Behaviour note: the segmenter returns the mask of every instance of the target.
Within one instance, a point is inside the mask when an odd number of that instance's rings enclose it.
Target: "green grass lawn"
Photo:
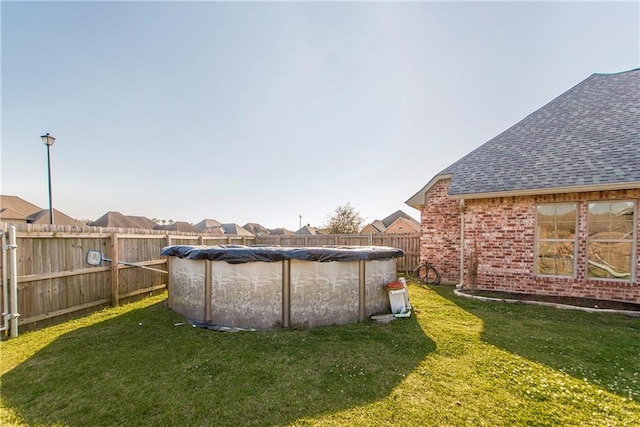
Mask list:
[[[375,322],[300,330],[223,333],[178,324],[185,320],[163,306],[164,295],[109,310],[0,342],[2,376],[0,425],[140,426],[257,425],[439,425],[635,426],[640,425],[640,319],[617,315],[602,315],[536,306],[481,302],[453,296],[452,287],[421,288],[410,284],[410,298],[415,311],[411,318],[380,324]]]

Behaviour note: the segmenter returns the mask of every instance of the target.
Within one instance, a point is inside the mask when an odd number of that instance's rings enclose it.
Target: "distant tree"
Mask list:
[[[349,202],[346,205],[337,207],[332,216],[328,218],[327,223],[324,228],[326,233],[331,234],[354,234],[358,233],[364,220],[361,216]]]
[[[168,221],[169,224],[173,224],[174,222],[174,220],[170,219]]]

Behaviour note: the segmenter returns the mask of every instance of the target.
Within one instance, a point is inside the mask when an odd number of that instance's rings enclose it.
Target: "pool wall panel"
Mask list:
[[[358,289],[359,278],[358,262],[330,262],[322,263],[291,260],[291,326],[296,327],[312,327],[333,324],[353,323],[358,321],[359,294]]]
[[[172,294],[172,309],[176,312],[196,321],[201,322],[205,322],[205,263],[201,261],[173,258],[172,263],[173,285],[171,290]]]
[[[397,263],[394,258],[393,260],[377,261],[366,261],[365,266],[365,317],[368,318],[376,314],[388,313],[390,309],[390,303],[388,293],[384,288],[384,285],[397,279]]]
[[[211,323],[232,327],[265,329],[274,327],[280,324],[282,320],[282,263],[266,263],[258,262],[232,265],[220,260],[220,262],[211,262],[212,266],[212,316]]]

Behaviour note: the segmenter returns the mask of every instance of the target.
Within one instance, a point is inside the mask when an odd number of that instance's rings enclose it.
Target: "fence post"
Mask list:
[[[118,233],[112,233],[111,238],[111,296],[112,306],[115,307],[119,306],[119,287],[118,260]]]
[[[9,226],[10,273],[11,278],[10,297],[10,310],[11,314],[10,325],[10,336],[14,338],[18,337],[18,319],[19,315],[18,310],[18,295],[17,272],[17,253],[16,232],[16,228],[13,224]],[[7,267],[3,265],[3,269]]]
[[[168,274],[166,286],[167,288],[167,306],[170,310],[172,307],[172,288],[173,284],[172,273],[172,257],[168,255],[167,260],[167,268]],[[166,238],[166,246],[171,246],[172,242],[171,235],[167,231]],[[202,234],[200,237],[202,238]]]

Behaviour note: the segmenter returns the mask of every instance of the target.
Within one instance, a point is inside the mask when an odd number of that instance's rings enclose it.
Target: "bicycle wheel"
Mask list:
[[[428,284],[436,284],[436,285],[440,283],[440,273],[430,264],[424,263],[421,264],[414,270],[413,275],[416,279],[423,283]]]

